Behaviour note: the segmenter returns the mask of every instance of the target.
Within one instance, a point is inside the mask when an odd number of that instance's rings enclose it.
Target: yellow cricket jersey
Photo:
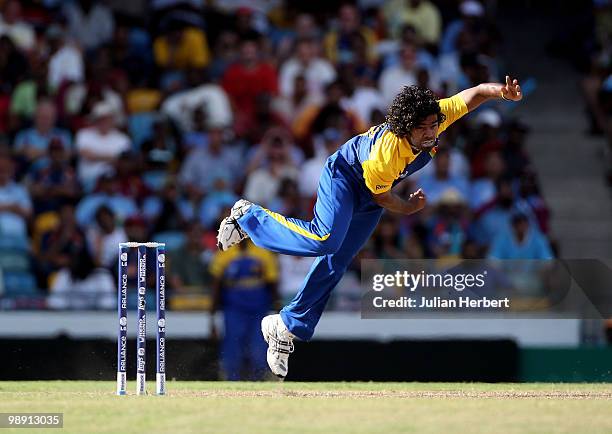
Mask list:
[[[414,153],[407,139],[398,137],[389,130],[387,124],[384,123],[371,128],[366,132],[349,140],[340,148],[339,152],[350,165],[357,169],[369,191],[378,194],[388,191],[401,180],[420,169],[432,159],[437,150],[437,144],[429,152],[425,151]],[[438,136],[447,129],[450,125],[468,112],[466,103],[459,95],[439,100],[442,113],[447,117],[439,127]]]
[[[251,241],[245,241],[247,245],[246,251],[238,247],[231,248],[226,251],[218,251],[213,258],[209,266],[209,270],[212,276],[219,278],[226,278],[230,276],[234,277],[238,276],[243,279],[251,279],[254,277],[260,279],[264,282],[268,283],[277,281],[279,273],[276,256],[272,253],[256,246]],[[239,262],[241,270],[230,270],[231,267],[238,267]],[[245,259],[249,261],[238,261]]]

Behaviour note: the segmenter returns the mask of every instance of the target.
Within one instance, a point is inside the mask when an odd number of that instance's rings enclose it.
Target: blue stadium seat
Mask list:
[[[4,271],[3,269],[2,275],[4,290],[4,296],[9,297],[38,296],[40,295],[37,286],[35,278],[30,272],[18,272]]]
[[[0,269],[4,272],[30,272],[30,259],[27,251],[12,248],[10,249],[0,249]]]
[[[128,130],[131,137],[134,149],[139,150],[143,143],[151,138],[153,133],[153,125],[156,119],[157,114],[149,112],[131,114],[128,119]]]
[[[0,249],[7,249],[11,250],[11,249],[23,251],[29,251],[30,246],[28,240],[22,237],[18,236],[14,236],[6,234],[3,234],[0,238]]]

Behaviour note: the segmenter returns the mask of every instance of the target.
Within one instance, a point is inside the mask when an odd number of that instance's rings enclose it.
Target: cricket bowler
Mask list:
[[[264,317],[261,323],[262,333],[268,345],[267,362],[272,372],[283,379],[288,373],[288,359],[294,348],[293,339],[310,340],[333,288],[337,285],[351,261],[372,234],[384,210],[407,215],[420,211],[426,205],[426,195],[420,188],[405,199],[392,192],[392,187],[426,165],[436,154],[439,136],[454,122],[483,103],[495,99],[518,101],[523,98],[518,80],[506,76],[505,84],[485,83],[466,89],[451,97],[437,100],[432,90],[416,86],[404,87],[389,107],[386,121],[349,140],[328,158],[319,181],[313,220],[309,221],[286,217],[241,199],[232,208],[229,216],[222,221],[218,233],[218,247],[223,251],[249,237],[255,245],[271,251],[288,255],[317,257],[294,299],[277,314]]]

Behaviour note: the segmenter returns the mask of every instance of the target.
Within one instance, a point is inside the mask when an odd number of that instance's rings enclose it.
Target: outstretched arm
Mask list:
[[[471,88],[466,89],[460,92],[459,94],[465,102],[469,111],[472,111],[483,103],[492,99],[503,99],[511,101],[518,101],[522,99],[522,94],[518,79],[512,79],[507,75],[505,84],[495,83],[483,83]]]

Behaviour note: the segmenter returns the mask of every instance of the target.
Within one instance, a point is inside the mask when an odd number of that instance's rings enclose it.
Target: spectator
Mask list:
[[[233,187],[237,171],[240,165],[240,156],[230,147],[224,145],[224,130],[220,128],[211,128],[208,132],[208,146],[205,148],[195,148],[190,151],[185,160],[181,169],[179,177],[181,184],[188,189],[192,189],[201,194],[208,192],[212,186],[214,180],[221,176],[226,178],[225,174],[230,174],[229,185]]]
[[[211,230],[217,230],[216,223],[224,216],[222,212],[231,207],[239,198],[230,187],[231,183],[228,175],[218,173],[212,182],[210,190],[201,203],[199,211],[199,216],[200,222],[204,228]]]
[[[462,198],[468,198],[469,186],[467,179],[461,176],[452,176],[450,173],[450,153],[446,150],[438,151],[434,159],[434,171],[433,175],[425,175],[420,178],[419,185],[427,195],[428,203],[434,205],[439,201],[445,191],[450,188],[456,189]]]
[[[84,234],[77,224],[74,205],[69,202],[65,202],[60,207],[58,211],[59,223],[56,227],[42,234],[41,239],[40,246],[37,257],[38,261],[38,269],[42,275],[40,277],[43,282],[43,287],[49,287],[48,278],[61,269],[70,268],[73,257],[72,251],[89,253],[87,249],[86,239]]]
[[[186,292],[188,291],[200,293],[204,291],[204,288],[210,284],[210,276],[208,272],[208,264],[209,258],[203,244],[203,233],[201,227],[196,223],[191,223],[186,226],[185,232],[186,236],[186,243],[178,249],[169,252],[169,262],[168,275],[170,286],[175,292]]]
[[[239,57],[239,37],[235,32],[225,29],[217,36],[217,38],[213,49],[214,51],[214,55],[208,68],[211,80],[215,82],[219,81],[223,76],[228,67],[237,61]]]
[[[222,80],[222,85],[230,98],[235,116],[235,132],[240,136],[246,135],[248,126],[253,125],[255,118],[257,96],[263,93],[274,95],[278,93],[277,73],[274,67],[260,59],[260,51],[257,41],[248,39],[241,42],[240,61],[227,68]]]
[[[447,135],[439,137],[439,148],[444,148],[449,155],[449,173],[451,177],[470,179],[470,163],[463,150],[458,149],[453,142],[449,140]],[[410,176],[413,180],[417,181],[425,176],[429,177],[434,176],[435,168],[435,164],[427,164],[421,170]],[[449,130],[446,134],[453,134]]]
[[[96,210],[95,217],[95,224],[88,227],[86,234],[90,253],[95,264],[102,267],[111,268],[116,258],[118,244],[127,241],[127,237],[122,227],[118,226],[116,220],[116,216],[108,206],[102,205]]]
[[[387,106],[384,98],[382,94],[378,89],[374,78],[374,71],[370,68],[363,68],[357,71],[352,71],[350,80],[344,77],[347,88],[347,96],[345,99],[345,107],[355,113],[357,117],[367,125],[375,125],[378,123],[372,116],[377,112],[386,112]]]
[[[214,314],[221,309],[224,314],[224,335],[221,347],[221,362],[226,379],[230,380],[251,379],[249,380],[262,379],[267,370],[266,355],[266,344],[261,335],[260,322],[272,307],[277,298],[278,266],[273,254],[255,246],[250,242],[246,242],[236,248],[216,253],[210,265],[210,272],[213,277],[213,299],[211,311],[211,335],[216,337],[217,333],[214,324]],[[247,375],[242,374],[245,370],[249,370]],[[245,360],[248,366],[243,366]]]
[[[57,138],[50,141],[49,146],[48,157],[39,161],[31,167],[27,177],[27,184],[34,203],[34,209],[37,214],[48,211],[57,211],[63,203],[76,201],[80,194],[80,188],[76,176],[76,172],[69,161],[69,152],[66,151],[64,143]]]
[[[498,182],[505,173],[505,165],[500,153],[498,152],[492,152],[487,155],[485,163],[485,176],[474,180],[471,185],[470,188],[469,204],[471,209],[478,209],[485,204],[493,200],[496,194],[496,186]]]
[[[401,61],[401,55],[402,47],[407,44],[415,46],[416,52],[416,63],[420,68],[425,69],[429,74],[433,91],[442,92],[441,97],[449,93],[442,91],[442,83],[440,83],[440,77],[438,60],[431,52],[424,48],[423,43],[418,36],[415,28],[411,25],[404,25],[401,30],[400,40],[387,43],[381,51],[381,54],[385,55],[383,62],[383,67],[386,68],[398,65]]]
[[[484,109],[475,115],[473,124],[474,126],[471,142],[467,147],[466,151],[471,158],[471,172],[474,178],[478,178],[486,176],[486,162],[490,153],[501,151],[504,146],[499,134],[502,123],[502,119],[499,113],[492,109]]]
[[[194,212],[191,208],[186,200],[181,197],[176,180],[171,177],[167,180],[159,194],[148,198],[143,206],[145,213],[150,220],[153,234],[168,232],[181,232],[186,226],[188,221],[193,218]]]
[[[71,249],[68,267],[61,269],[56,275],[50,288],[50,295],[47,300],[48,306],[54,309],[110,309],[116,307],[116,282],[109,271],[96,267],[87,249]]]
[[[334,128],[327,128],[322,135],[323,149],[319,152],[315,153],[315,156],[304,163],[301,168],[299,190],[303,197],[314,198],[317,192],[319,180],[325,163],[328,157],[334,153],[343,142],[346,137],[342,132]]]
[[[279,294],[281,303],[289,303],[303,284],[304,276],[307,275],[311,268],[315,258],[311,257],[301,257],[278,254],[279,270]]]
[[[302,198],[301,198],[296,180],[289,178],[283,178],[279,186],[277,195],[270,204],[270,210],[283,215],[287,215],[298,218],[305,218],[306,214],[304,210]]]
[[[518,195],[521,200],[527,203],[535,216],[537,220],[537,226],[543,234],[548,234],[550,226],[549,217],[550,219],[550,211],[545,201],[540,192],[537,176],[533,170],[525,170],[519,179]]]
[[[509,230],[511,217],[514,212],[519,212],[528,216],[534,229],[537,230],[537,220],[530,206],[526,201],[521,199],[517,200],[513,187],[512,180],[507,178],[503,178],[497,182],[497,195],[493,200],[485,204],[475,212],[474,227],[474,234],[476,241],[483,245],[489,245],[497,234],[501,232]]]
[[[445,54],[454,51],[457,45],[457,41],[462,33],[473,33],[480,30],[485,13],[485,10],[482,4],[476,0],[465,0],[460,3],[459,9],[461,16],[460,18],[451,22],[446,28],[443,34],[440,46],[440,53]]]
[[[383,214],[373,236],[373,245],[376,259],[405,259],[404,251],[402,253],[402,240],[398,229],[399,227],[396,220],[396,217],[389,214]]]
[[[58,90],[62,84],[69,82],[81,83],[85,77],[85,70],[82,55],[78,48],[71,42],[65,38],[64,31],[59,25],[53,24],[46,30],[46,37],[49,47],[48,82],[49,87],[53,90]]]
[[[205,113],[203,107],[196,107],[192,114],[192,130],[184,132],[182,136],[182,140],[184,149],[189,150],[201,147],[206,148],[208,145],[207,122]]]
[[[143,243],[149,241],[149,233],[146,222],[142,216],[138,215],[133,215],[125,220],[124,226],[124,230],[127,236],[127,242],[136,242]]]
[[[120,193],[118,180],[114,174],[104,174],[98,179],[96,191],[84,196],[77,206],[76,212],[77,220],[82,227],[87,227],[93,223],[97,211],[99,207],[104,205],[111,209],[115,216],[122,221],[139,212],[138,206],[133,198],[124,195]]]
[[[206,67],[210,61],[210,54],[206,36],[203,31],[179,20],[175,18],[169,21],[163,34],[155,39],[153,46],[155,61],[158,66],[166,70],[184,70],[190,68],[195,68],[197,69]]]
[[[152,127],[151,136],[149,140],[145,140],[140,146],[141,152],[130,151],[134,158],[136,164],[132,168],[130,178],[142,177],[140,184],[156,191],[162,187],[168,172],[173,171],[176,166],[183,155],[184,150],[181,145],[179,134],[174,127],[174,125],[169,119],[161,118],[154,121]]]
[[[274,38],[276,43],[276,55],[278,59],[282,61],[288,58],[294,54],[294,49],[296,41],[303,39],[311,39],[320,43],[321,39],[321,31],[318,27],[315,19],[312,14],[304,13],[299,13],[295,18],[293,25],[287,23],[283,33],[276,38]]]
[[[310,157],[315,151],[312,146],[312,137],[323,132],[327,128],[335,128],[350,131],[351,135],[365,131],[367,127],[359,116],[347,106],[345,88],[342,82],[336,80],[327,86],[325,94],[325,99],[318,104],[316,103],[304,108],[298,117],[295,118],[292,126],[294,135],[305,153]]]
[[[427,222],[429,236],[427,242],[427,249],[431,256],[438,258],[458,258],[461,254],[462,246],[468,235],[469,223],[469,217],[466,199],[455,189],[451,187],[444,191],[441,196],[437,205],[435,212]]]
[[[507,137],[502,149],[502,155],[508,172],[514,176],[519,176],[531,164],[525,148],[525,141],[529,128],[522,122],[515,119],[508,124]]]
[[[244,192],[244,197],[251,201],[259,204],[263,206],[269,206],[272,200],[277,196],[279,187],[282,179],[286,178],[297,179],[298,175],[298,171],[291,157],[291,144],[281,135],[271,132],[264,139],[261,145],[260,156],[256,157],[255,161],[265,160],[265,165],[254,170],[247,176]],[[253,167],[257,167],[262,163],[256,164],[252,161],[250,165]]]
[[[130,138],[115,128],[115,113],[113,107],[105,102],[99,102],[93,108],[91,114],[92,126],[81,130],[77,133],[75,141],[79,158],[78,175],[81,182],[87,191],[91,191],[97,180],[101,175],[112,172],[114,164],[121,153],[130,149]]]
[[[293,130],[296,128],[295,121],[303,116],[307,110],[321,106],[324,99],[321,94],[313,94],[308,91],[306,80],[303,75],[298,75],[294,77],[293,93],[291,97],[282,97],[276,98],[273,102],[275,112],[284,118],[284,123],[291,125]]]
[[[511,219],[511,227],[508,227],[498,233],[494,239],[489,254],[489,258],[502,259],[552,259],[553,255],[549,244],[545,237],[538,231],[533,229],[527,216],[520,213],[515,213]]]
[[[44,99],[39,101],[36,109],[33,126],[19,132],[16,136],[14,144],[15,151],[29,163],[46,155],[49,149],[49,144],[53,141],[57,142],[69,155],[71,152],[72,144],[69,132],[56,126],[57,112],[53,103],[50,100]]]
[[[126,151],[120,155],[116,164],[115,177],[114,182],[116,186],[116,193],[122,196],[132,199],[138,204],[142,204],[151,193],[151,191],[145,183],[142,172],[142,155],[132,151]]]
[[[195,129],[194,121],[197,111],[201,111],[203,115],[203,120],[207,127],[211,127],[222,128],[231,126],[233,118],[232,108],[226,91],[218,84],[209,82],[204,72],[197,73],[193,71],[190,76],[195,75],[194,79],[191,84],[190,88],[176,93],[168,97],[163,103],[160,111],[174,121],[183,132],[191,132]]]
[[[16,47],[25,52],[28,52],[34,48],[35,42],[35,33],[33,27],[22,19],[22,7],[20,1],[14,0],[9,0],[4,3],[4,7],[2,9],[2,14],[0,18],[0,35],[6,35],[11,38]]]
[[[30,64],[29,72],[25,79],[17,84],[11,96],[10,114],[13,116],[12,125],[15,125],[16,129],[25,124],[29,125],[34,115],[40,99],[45,99],[49,93],[47,81],[47,64],[45,60],[32,57]]]
[[[338,28],[327,33],[324,40],[324,45],[327,59],[336,64],[345,64],[352,63],[357,59],[361,41],[365,42],[365,50],[369,64],[375,60],[374,43],[375,45],[375,35],[373,31],[367,27],[362,25],[360,13],[356,6],[349,4],[345,4],[341,6],[338,15]]]
[[[32,212],[32,207],[30,197],[27,191],[22,185],[13,181],[14,167],[13,162],[9,156],[5,154],[0,154],[0,242],[5,245],[15,245],[23,247],[27,246],[28,239],[27,228],[27,224]]]
[[[281,68],[279,76],[280,92],[282,96],[291,98],[294,92],[295,77],[299,75],[305,78],[308,93],[318,94],[322,93],[326,85],[332,82],[336,77],[336,72],[332,65],[326,60],[320,57],[317,52],[318,48],[314,40],[308,39],[297,40],[295,51],[295,55],[286,61]]]
[[[76,41],[82,44],[83,48],[88,51],[93,50],[110,41],[113,35],[115,28],[115,22],[111,10],[105,5],[100,2],[93,0],[79,0],[74,2],[66,2],[63,9],[63,13],[66,17],[69,35]]]
[[[437,47],[440,39],[442,27],[442,22],[440,12],[435,4],[428,0],[396,0],[385,2],[383,8],[385,18],[389,26],[392,37],[399,36],[401,28],[407,24],[413,26],[419,39],[431,47]]]
[[[383,71],[379,79],[379,88],[386,104],[389,105],[400,90],[405,86],[410,86],[417,83],[417,72],[418,66],[416,62],[416,47],[412,44],[406,43],[402,45],[400,53],[400,63],[396,66],[391,66]]]
[[[0,89],[2,92],[10,95],[12,91],[23,78],[27,76],[27,72],[29,68],[27,60],[22,53],[18,50],[13,42],[8,36],[0,36]]]

